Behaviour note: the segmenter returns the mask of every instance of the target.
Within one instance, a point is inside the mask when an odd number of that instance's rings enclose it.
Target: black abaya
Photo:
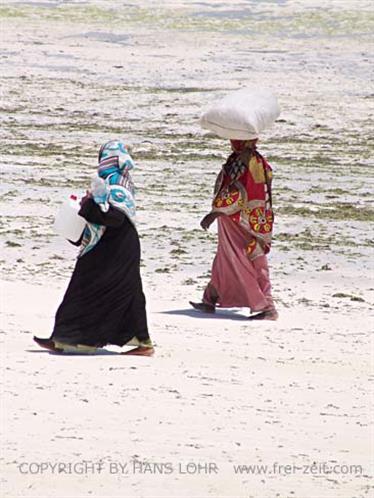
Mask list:
[[[105,225],[106,229],[96,246],[78,259],[65,295],[56,313],[55,324],[51,339],[71,345],[81,344],[100,347],[110,344],[122,346],[134,337],[142,341],[149,339],[145,306],[145,302],[140,273],[140,245],[137,231],[124,213],[112,207],[104,214],[95,202],[90,198],[84,202],[79,213],[89,222]]]

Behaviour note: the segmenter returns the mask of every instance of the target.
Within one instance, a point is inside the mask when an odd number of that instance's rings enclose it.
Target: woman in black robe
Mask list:
[[[88,221],[81,242],[81,250],[66,293],[56,313],[54,329],[50,339],[33,338],[41,346],[57,352],[71,352],[94,353],[97,348],[110,344],[120,346],[130,343],[138,347],[122,354],[131,354],[149,356],[155,353],[148,332],[144,295],[140,273],[140,244],[138,234],[134,224],[135,208],[133,196],[134,191],[129,172],[133,165],[132,160],[122,142],[111,141],[101,147],[99,155],[98,183],[82,200],[79,214]]]

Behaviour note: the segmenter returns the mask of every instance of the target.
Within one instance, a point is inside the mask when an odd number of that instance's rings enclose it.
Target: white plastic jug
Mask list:
[[[77,242],[81,236],[86,224],[86,220],[78,214],[80,208],[80,204],[76,195],[71,195],[62,205],[55,218],[53,228],[56,233],[73,242]]]

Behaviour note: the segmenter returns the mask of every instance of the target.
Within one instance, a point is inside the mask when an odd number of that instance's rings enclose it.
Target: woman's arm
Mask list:
[[[124,221],[126,217],[125,213],[111,206],[107,212],[102,212],[100,208],[91,197],[87,197],[82,204],[80,210],[78,214],[87,220],[88,222],[106,226],[109,227],[117,227],[121,226]]]

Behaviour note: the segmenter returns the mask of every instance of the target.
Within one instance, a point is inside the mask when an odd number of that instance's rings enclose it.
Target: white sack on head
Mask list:
[[[267,89],[245,88],[240,90],[230,93],[214,105],[202,115],[199,121],[202,127],[211,131],[223,138],[233,139],[248,140],[258,138],[259,134],[267,128],[271,126],[280,114],[280,109],[276,97]]]

